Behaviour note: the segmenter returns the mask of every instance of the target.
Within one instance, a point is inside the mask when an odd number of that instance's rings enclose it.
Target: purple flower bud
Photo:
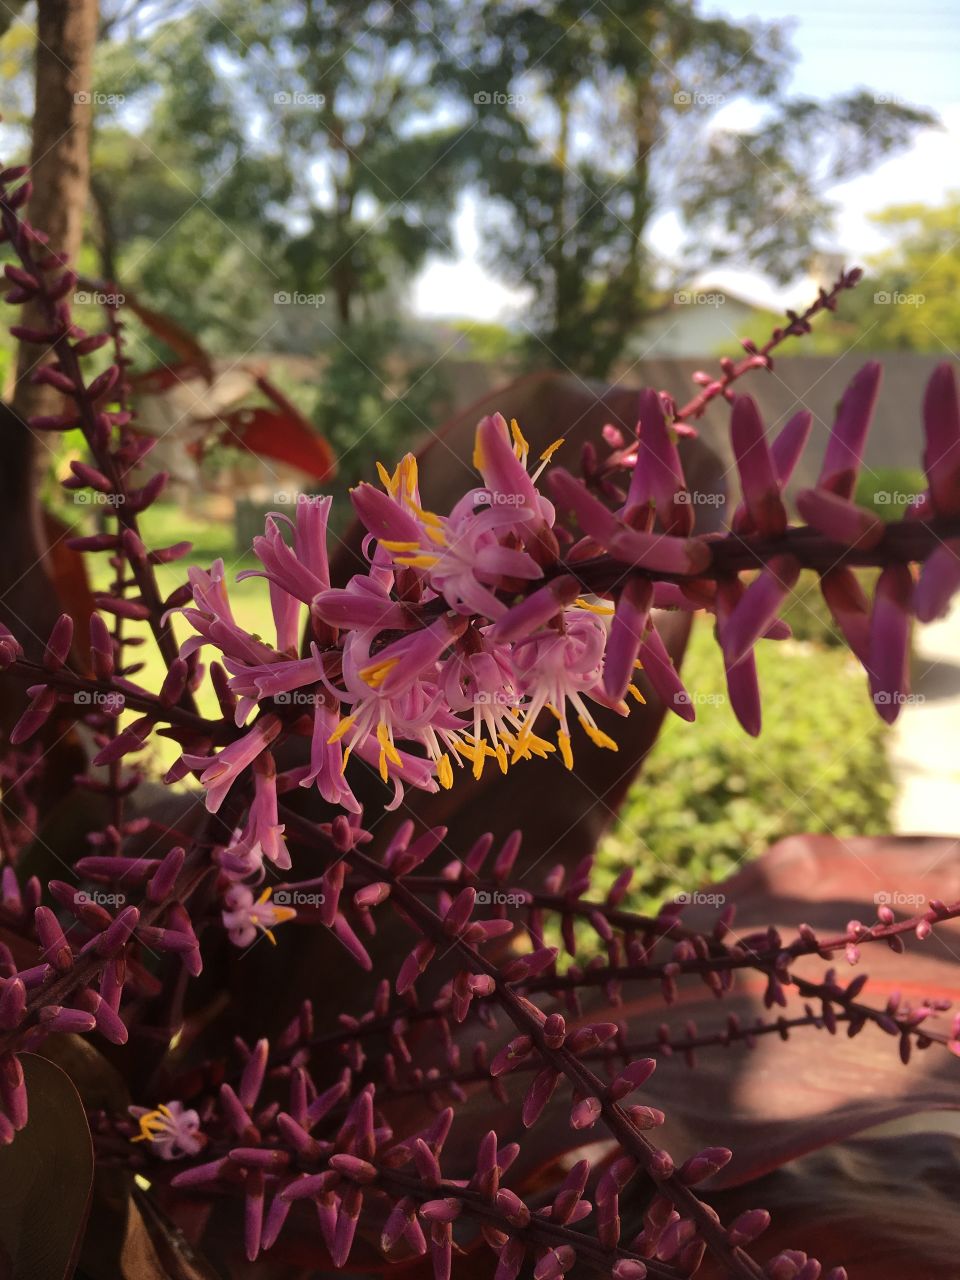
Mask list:
[[[548,624],[566,606],[572,603],[580,593],[579,583],[568,575],[561,575],[535,591],[513,606],[500,618],[496,621],[490,633],[491,639],[498,643],[511,643],[524,638]]]
[[[738,396],[734,402],[731,420],[731,441],[738,468],[747,514],[754,528],[761,534],[772,537],[782,537],[787,525],[787,515],[780,496],[780,482],[771,452],[767,444],[764,426],[755,402],[748,396]]]
[[[885,530],[883,522],[872,513],[858,506],[849,500],[827,490],[817,488],[800,490],[795,498],[799,514],[811,526],[829,538],[848,546],[864,551],[872,549],[880,542]]]
[[[825,489],[847,499],[852,497],[870,424],[882,377],[882,366],[873,360],[862,367],[847,386],[839,405],[817,483],[818,488]]]
[[[822,576],[820,582],[822,594],[836,624],[852,653],[866,666],[870,627],[868,602],[854,572],[845,566],[836,566]]]
[[[168,851],[152,876],[147,885],[146,895],[149,901],[156,903],[161,902],[171,894],[184,863],[185,857],[185,850],[179,846],[175,846]]]
[[[139,910],[135,907],[131,906],[123,909],[115,918],[111,924],[95,941],[95,948],[98,955],[106,957],[112,956],[122,950],[139,921]]]
[[[611,1101],[618,1101],[644,1084],[653,1074],[656,1069],[656,1060],[652,1058],[646,1058],[637,1060],[629,1064],[614,1080],[608,1088],[608,1095]]]
[[[935,370],[928,382],[924,397],[923,410],[925,437],[924,464],[934,510],[941,516],[955,516],[960,514],[960,409],[954,372],[950,362],[942,362]]]
[[[0,1102],[15,1131],[19,1131],[26,1125],[28,1117],[28,1102],[22,1066],[18,1057],[14,1054],[9,1053],[0,1058]]]
[[[570,1121],[571,1127],[577,1130],[592,1127],[600,1117],[602,1110],[602,1105],[600,1099],[596,1097],[588,1097],[575,1103],[570,1114]]]
[[[686,1161],[679,1171],[679,1177],[687,1185],[695,1185],[712,1176],[726,1165],[731,1159],[733,1154],[730,1149],[719,1147],[711,1147],[703,1150]]]
[[[947,615],[953,597],[960,588],[960,540],[952,539],[938,545],[922,566],[915,598],[916,617],[922,622],[928,623]]]
[[[653,597],[653,585],[647,580],[634,577],[628,579],[618,597],[604,656],[603,675],[604,690],[613,702],[621,702],[634,676],[634,668],[646,628]]]
[[[41,906],[36,908],[34,915],[34,923],[41,946],[43,958],[52,965],[58,972],[63,973],[72,968],[74,962],[72,949],[54,913],[47,907]]]
[[[48,1005],[41,1008],[39,1012],[40,1024],[47,1033],[83,1034],[95,1030],[96,1018],[90,1012],[54,1005]]]
[[[876,585],[871,617],[867,669],[872,697],[878,713],[888,724],[892,724],[898,716],[908,689],[908,671],[910,616],[913,593],[913,580],[909,567],[893,563],[883,569]]]
[[[56,695],[53,690],[42,688],[32,696],[31,703],[20,717],[9,735],[9,743],[13,746],[20,745],[31,737],[46,723],[56,704]]]
[[[644,672],[657,695],[667,708],[686,721],[695,721],[695,708],[655,627],[652,623],[639,650],[639,658]]]
[[[561,1074],[552,1068],[547,1067],[538,1073],[524,1097],[521,1115],[523,1126],[529,1128],[534,1124],[549,1100],[561,1078]]]
[[[791,555],[774,556],[746,590],[741,599],[733,609],[721,635],[721,642],[725,659],[732,665],[741,659],[775,618],[784,600],[794,587],[800,572],[799,562]]]
[[[771,1219],[770,1214],[765,1210],[757,1209],[748,1211],[740,1215],[727,1229],[727,1237],[732,1246],[739,1247],[751,1244],[768,1229]]]
[[[61,614],[48,638],[43,657],[43,664],[48,670],[55,671],[61,669],[69,655],[72,643],[74,625],[71,616],[67,614]]]

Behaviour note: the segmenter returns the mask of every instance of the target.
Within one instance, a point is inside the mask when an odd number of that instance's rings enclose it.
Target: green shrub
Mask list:
[[[923,472],[915,468],[895,468],[891,467],[866,471],[859,477],[854,497],[858,504],[872,510],[881,518],[889,522],[895,522],[901,520],[910,506],[926,489],[926,482]]]
[[[601,845],[599,883],[604,887],[626,864],[636,867],[632,897],[633,905],[649,906],[669,895],[720,880],[781,837],[792,833],[874,834],[887,830],[893,787],[885,750],[887,731],[864,694],[862,670],[841,650],[791,641],[760,643],[758,657],[764,721],[761,736],[753,740],[740,729],[726,700],[722,665],[705,623],[697,623],[682,673],[687,688],[697,705],[697,729],[670,715],[641,775],[629,794],[617,823]]]

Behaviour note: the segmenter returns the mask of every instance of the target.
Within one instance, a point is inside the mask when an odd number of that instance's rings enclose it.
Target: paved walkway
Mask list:
[[[903,834],[960,835],[960,603],[956,603],[946,619],[927,626],[917,625],[914,635],[913,692],[924,700],[904,706],[898,719],[891,756],[899,791],[894,810],[894,831]]]

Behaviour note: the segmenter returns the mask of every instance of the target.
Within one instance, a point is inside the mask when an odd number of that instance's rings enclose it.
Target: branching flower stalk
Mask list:
[[[679,903],[645,916],[628,909],[629,872],[599,902],[589,899],[591,860],[551,870],[539,889],[513,879],[519,832],[493,854],[488,836],[451,861],[442,830],[397,826],[379,857],[351,781],[363,767],[380,775],[390,810],[403,806],[407,787],[430,793],[541,757],[571,770],[580,751],[617,751],[614,716],[644,714],[637,669],[665,706],[689,722],[696,712],[657,628],[660,609],[714,614],[732,708],[748,733],[762,728],[755,645],[790,635],[780,613],[803,567],[815,570],[839,632],[864,669],[878,714],[892,722],[908,694],[908,629],[943,614],[960,583],[960,411],[952,368],[937,368],[923,403],[927,494],[900,524],[884,525],[852,497],[881,375],[868,363],[842,398],[815,486],[799,492],[794,523],[783,494],[810,435],[811,415],[801,411],[770,441],[753,400],[732,388],[857,281],[853,271],[738,363],[728,359],[681,410],[653,389],[639,392],[636,435],[607,430],[608,458],[586,451],[581,476],[558,465],[559,439],[535,458],[519,424],[494,414],[478,424],[473,460],[479,479],[445,514],[424,508],[412,455],[350,494],[364,537],[365,570],[335,584],[326,547],[330,499],[300,501],[294,519],[272,514],[252,546],[268,589],[276,640],[246,631],[233,616],[223,563],[189,569],[185,585],[163,599],[154,568],[184,558],[189,544],[148,549],[137,518],[163,491],[164,475],[129,485],[149,450],[128,406],[122,328],[112,311],[104,335],[74,326],[67,301],[77,277],[20,215],[29,191],[21,169],[0,173],[0,228],[18,260],[5,266],[10,302],[40,301],[47,328],[13,333],[53,354],[32,376],[63,393],[64,412],[29,424],[34,431],[81,429],[90,458],[74,460],[68,486],[100,494],[111,529],[71,540],[77,550],[108,554],[114,578],[89,620],[90,663],[77,656],[73,618],[61,616],[39,660],[28,659],[14,633],[0,628],[0,668],[26,683],[30,701],[10,735],[1,766],[5,792],[24,765],[39,769],[47,726],[81,720],[93,730],[96,751],[80,783],[107,800],[107,820],[71,868],[77,883],[23,876],[20,835],[0,821],[0,919],[11,945],[0,944],[0,1141],[13,1142],[29,1117],[20,1055],[59,1033],[99,1035],[116,1046],[145,1029],[169,1046],[141,1103],[126,1112],[90,1112],[99,1162],[140,1172],[165,1197],[227,1197],[237,1202],[245,1256],[253,1261],[311,1215],[319,1265],[343,1266],[377,1223],[384,1258],[431,1257],[436,1280],[448,1280],[459,1247],[492,1249],[494,1280],[514,1280],[532,1253],[534,1280],[560,1280],[577,1262],[619,1280],[693,1276],[708,1253],[735,1280],[844,1280],[798,1250],[759,1262],[751,1248],[770,1222],[762,1209],[725,1224],[697,1190],[732,1158],[727,1147],[708,1147],[677,1163],[651,1139],[664,1114],[635,1100],[661,1059],[808,1030],[889,1033],[906,1066],[914,1048],[959,1051],[960,1018],[944,1028],[945,1001],[862,1003],[864,974],[843,985],[832,968],[818,981],[795,971],[795,962],[841,954],[854,965],[864,944],[901,948],[960,915],[960,903],[931,902],[907,921],[888,910],[823,938],[804,925],[789,942],[773,928],[741,936],[727,910],[706,931],[686,923]],[[221,1051],[182,1071],[176,1055],[187,991],[209,957],[225,958],[290,923],[326,930],[363,970],[375,967],[367,947],[385,903],[414,943],[395,971],[381,976],[372,1008],[343,1007],[335,1024],[318,1026],[309,997],[282,1036]],[[478,1134],[475,1163],[442,1170],[440,1158],[466,1085],[485,1082],[508,1107],[507,1075],[524,1081],[518,1116],[527,1129],[569,1088],[569,1151],[581,1150],[580,1133],[605,1130],[620,1152],[598,1169],[583,1157],[533,1205],[503,1183],[520,1147]],[[708,403],[726,397],[741,493],[724,534],[698,534],[678,444]],[[689,979],[723,1000],[745,973],[761,975],[770,1016],[745,1026],[731,1013],[721,1029],[629,1027],[618,1016],[623,985],[652,983],[668,1008]],[[155,852],[134,842],[157,825],[138,810],[143,769],[125,765],[156,732],[181,748],[167,783],[198,783],[208,815],[197,837],[162,826]],[[133,626],[146,623],[166,666],[160,690],[137,684]],[[394,1101],[415,1096],[439,1113],[428,1127],[409,1133]],[[88,382],[82,361],[113,339],[115,363]],[[333,819],[316,823],[291,803],[292,792],[333,807]],[[194,695],[208,678],[221,715],[201,716]],[[625,1240],[620,1205],[642,1214],[642,1229]],[[871,603],[853,569],[880,570]],[[179,610],[192,633],[180,647],[169,620]],[[473,1033],[472,1065],[461,1065],[458,1034]]]

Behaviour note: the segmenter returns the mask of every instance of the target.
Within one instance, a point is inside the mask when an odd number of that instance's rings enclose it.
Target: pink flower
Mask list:
[[[192,770],[201,771],[199,781],[206,791],[206,807],[211,812],[217,812],[231,787],[243,770],[253,763],[280,732],[281,724],[276,715],[266,715],[256,722],[248,732],[213,756],[197,756],[184,753],[181,760]]]
[[[129,1112],[139,1123],[140,1133],[131,1139],[132,1142],[150,1141],[154,1154],[165,1160],[173,1160],[186,1155],[197,1155],[206,1144],[206,1138],[200,1129],[200,1121],[197,1111],[185,1109],[181,1102],[173,1100],[152,1110],[136,1106],[129,1107]]]
[[[254,940],[258,930],[264,933],[272,944],[277,943],[272,928],[296,917],[296,910],[289,906],[276,904],[270,901],[272,887],[267,887],[255,901],[251,889],[242,884],[233,884],[226,890],[223,901],[222,919],[231,941],[239,947],[248,947]]]

